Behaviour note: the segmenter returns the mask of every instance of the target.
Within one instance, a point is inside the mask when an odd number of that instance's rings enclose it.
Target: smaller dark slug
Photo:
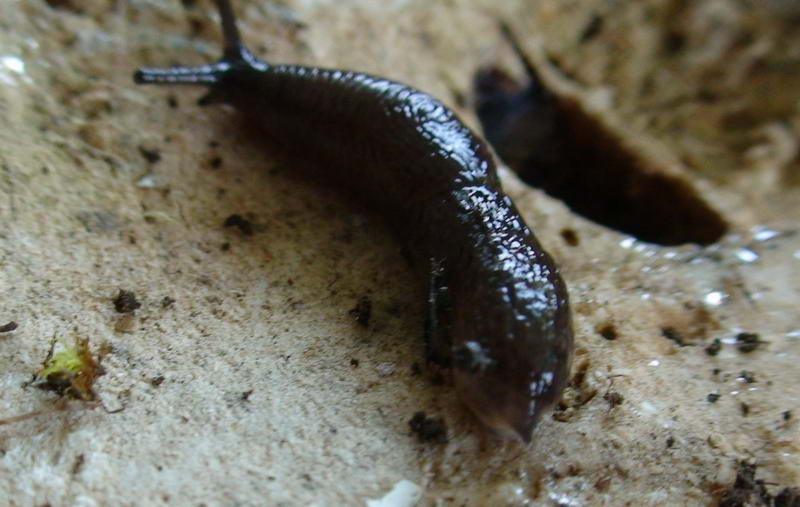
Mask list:
[[[135,73],[136,83],[204,85],[210,89],[199,104],[225,103],[234,106],[247,118],[261,140],[296,165],[309,165],[315,177],[337,185],[383,215],[409,250],[414,266],[427,282],[429,309],[426,330],[429,360],[452,366],[455,386],[465,404],[487,426],[529,442],[533,428],[543,412],[559,398],[569,376],[573,340],[566,288],[551,257],[543,250],[509,198],[503,193],[489,148],[453,112],[428,94],[394,81],[352,71],[270,63],[259,60],[241,44],[232,8],[228,0],[216,0],[226,41],[222,60],[200,67],[144,68]]]
[[[525,54],[508,26],[502,25],[501,29],[525,69],[528,81],[522,86],[498,68],[484,68],[475,75],[476,110],[486,136],[502,160],[526,182],[565,202],[574,211],[598,223],[632,235],[641,240],[666,245],[693,243],[704,245],[718,241],[728,228],[726,222],[698,193],[687,180],[669,172],[664,166],[633,147],[595,114],[590,113],[577,98],[560,93],[541,76],[537,68]]]

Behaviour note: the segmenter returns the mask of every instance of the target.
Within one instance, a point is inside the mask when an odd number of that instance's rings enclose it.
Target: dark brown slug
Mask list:
[[[414,266],[429,282],[429,311],[426,329],[429,360],[452,366],[456,386],[461,398],[484,424],[503,433],[514,434],[527,443],[542,411],[558,400],[569,376],[573,342],[567,290],[551,257],[543,250],[500,185],[490,150],[454,113],[433,97],[403,84],[357,72],[261,62],[242,45],[229,0],[216,0],[225,36],[224,57],[216,63],[199,67],[145,68],[135,73],[136,83],[205,85],[210,89],[199,104],[223,103],[232,105],[256,125],[263,141],[298,163],[313,165],[316,171],[383,215],[410,251]]]
[[[718,242],[728,229],[727,221],[705,201],[688,180],[667,170],[664,164],[636,148],[597,114],[590,112],[578,98],[559,92],[541,76],[538,68],[527,56],[510,28],[502,23],[501,29],[525,71],[527,82],[523,87],[498,67],[480,69],[474,80],[476,111],[486,138],[494,148],[497,155],[527,183],[539,188],[568,205],[573,211],[600,224],[633,236],[644,241],[665,245],[692,243],[707,245]]]

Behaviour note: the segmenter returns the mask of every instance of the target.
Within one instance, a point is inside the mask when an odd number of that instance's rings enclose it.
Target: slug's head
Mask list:
[[[224,38],[224,50],[222,58],[217,62],[213,64],[199,66],[178,66],[166,68],[144,68],[137,70],[134,74],[134,81],[138,84],[166,84],[205,85],[209,87],[211,91],[198,102],[202,105],[220,102],[226,102],[230,100],[225,80],[245,70],[265,71],[269,65],[255,57],[252,52],[243,45],[235,20],[234,14],[229,0],[215,0],[221,18]]]
[[[452,360],[455,384],[461,398],[485,425],[500,433],[513,435],[528,443],[535,425],[548,408],[558,401],[569,378],[573,338],[566,291],[558,275],[554,273],[551,280],[545,280],[538,289],[534,286],[520,292],[519,284],[483,289],[474,287],[460,298],[452,328],[454,343]]]

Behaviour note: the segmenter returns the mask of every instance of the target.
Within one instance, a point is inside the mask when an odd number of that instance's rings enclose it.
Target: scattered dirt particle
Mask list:
[[[705,349],[706,354],[712,357],[718,355],[722,348],[722,343],[720,339],[715,339],[712,343],[708,345]]]
[[[72,466],[72,470],[71,471],[72,475],[78,475],[82,470],[85,463],[85,454],[79,454],[76,458]]]
[[[602,32],[604,25],[604,18],[595,12],[590,19],[579,35],[579,42],[582,44],[590,41]]]
[[[788,421],[791,420],[792,416],[792,412],[791,410],[787,410],[783,412],[782,413],[782,418],[784,421]]]
[[[757,382],[753,373],[745,370],[744,370],[742,371],[741,371],[738,378],[749,384]]]
[[[176,301],[175,299],[169,296],[165,296],[161,301],[161,307],[165,309],[168,308],[172,307],[173,305]]]
[[[750,411],[750,407],[747,403],[741,402],[740,405],[740,410],[743,417],[747,417],[749,415]]]
[[[204,19],[200,19],[193,16],[189,16],[189,23],[190,31],[192,38],[196,38],[200,37],[200,34],[206,29],[207,23]]]
[[[149,383],[154,387],[158,387],[165,381],[165,377],[163,376],[157,376],[149,379]]]
[[[78,130],[78,134],[83,141],[94,148],[101,150],[106,149],[108,144],[108,133],[94,124],[88,124],[83,126]]]
[[[159,148],[150,148],[140,145],[138,149],[141,155],[144,157],[148,164],[155,164],[161,160],[161,154]]]
[[[237,228],[243,235],[248,236],[252,236],[254,233],[254,228],[252,222],[246,219],[238,214],[232,214],[226,219],[224,223],[224,227],[230,227]]]
[[[588,371],[590,365],[589,361],[582,361],[578,366],[575,373],[569,383],[571,387],[581,387],[586,379],[586,375]]]
[[[603,399],[609,403],[609,408],[613,408],[623,403],[624,399],[622,395],[615,391],[609,391],[604,394]]]
[[[250,397],[254,392],[253,388],[249,390],[245,391],[240,395],[240,400],[245,402],[249,401]]]
[[[600,492],[604,492],[607,491],[612,480],[610,476],[604,476],[597,480],[594,485],[595,489]]]
[[[577,232],[572,229],[566,228],[567,229],[562,229],[560,233],[562,238],[568,246],[574,247],[579,245],[580,241]]]
[[[720,399],[721,395],[717,393],[711,393],[707,395],[707,401],[710,403],[715,403]]]
[[[353,358],[351,359],[350,360],[350,366],[354,368],[358,368],[360,364],[360,362],[358,359],[354,358]]]
[[[79,8],[75,1],[69,0],[46,0],[46,2],[52,9],[67,10],[72,11],[77,14],[83,14],[83,9]]]
[[[679,53],[686,47],[686,35],[673,29],[668,31],[665,35],[663,41],[663,46],[666,53],[673,54]]]
[[[587,375],[590,365],[590,361],[584,361],[575,368],[575,372],[568,385],[561,400],[557,405],[553,413],[553,418],[558,421],[562,422],[566,422],[576,415],[578,409],[591,401],[598,393],[597,389],[593,387],[586,382]]]
[[[0,326],[0,333],[5,333],[13,331],[17,329],[18,328],[18,324],[16,322],[12,321],[4,325]]]
[[[604,324],[597,329],[597,331],[601,336],[607,340],[612,341],[616,340],[618,338],[618,334],[613,324]]]
[[[736,507],[750,505],[772,505],[772,499],[766,489],[764,481],[755,479],[756,469],[756,465],[743,462],[739,462],[737,466],[737,473],[735,481],[733,485],[723,491],[719,501],[719,507]]]
[[[408,423],[410,429],[417,437],[420,443],[428,442],[437,443],[445,443],[447,440],[447,428],[443,418],[427,417],[424,411],[420,411],[415,413]]]
[[[674,446],[675,442],[675,438],[671,436],[667,438],[666,443],[666,448],[671,448]]]
[[[126,290],[120,289],[118,295],[113,301],[114,308],[119,313],[132,313],[137,309],[141,307],[141,305],[137,300],[134,293]]]
[[[761,340],[758,333],[743,332],[736,335],[737,349],[743,353],[748,353],[756,350],[759,346],[768,343]]]
[[[368,296],[362,296],[357,303],[355,307],[348,312],[358,324],[364,327],[368,326],[371,318],[372,310],[372,302]]]
[[[217,156],[212,158],[209,162],[209,166],[213,169],[217,169],[221,168],[223,164],[223,160],[222,157]]]
[[[685,340],[681,333],[678,332],[675,328],[671,327],[662,327],[661,332],[662,336],[673,342],[679,346],[682,347],[689,345]]]

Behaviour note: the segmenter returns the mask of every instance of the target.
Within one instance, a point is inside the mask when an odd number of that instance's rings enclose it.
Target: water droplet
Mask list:
[[[703,299],[704,303],[711,306],[719,306],[723,302],[727,295],[721,292],[717,291],[712,291],[705,295]]]
[[[10,85],[16,85],[20,81],[20,77],[27,78],[25,71],[25,62],[19,58],[13,55],[0,55],[0,83]]]
[[[751,263],[756,261],[761,257],[757,253],[749,249],[743,248],[736,252],[736,257],[743,262],[747,263]]]
[[[25,63],[19,58],[15,56],[11,55],[4,55],[0,57],[0,65],[11,71],[21,74],[25,74]]]
[[[761,227],[754,228],[753,237],[757,241],[762,242],[767,241],[776,237],[780,234],[780,232],[769,229]]]
[[[138,180],[137,186],[141,188],[153,188],[157,187],[157,182],[155,177],[151,174],[147,174]]]

